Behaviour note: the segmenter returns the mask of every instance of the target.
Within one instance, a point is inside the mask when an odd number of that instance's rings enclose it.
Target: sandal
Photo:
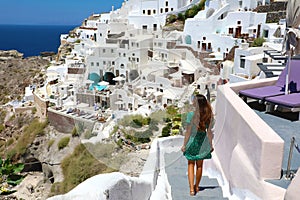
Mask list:
[[[199,191],[199,186],[194,185],[195,194],[196,193],[200,192]]]
[[[195,196],[195,194],[194,190],[191,190],[190,192],[190,196]]]

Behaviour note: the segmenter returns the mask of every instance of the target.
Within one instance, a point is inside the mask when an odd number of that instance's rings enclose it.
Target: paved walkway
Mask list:
[[[187,161],[181,152],[173,152],[171,153],[165,154],[165,163],[171,163],[170,165],[166,165],[165,169],[168,176],[168,180],[171,186],[171,191],[172,199],[175,200],[202,199],[200,200],[224,200],[229,198],[223,198],[223,192],[216,179],[212,179],[206,176],[202,177],[200,185],[200,192],[196,194],[196,196],[189,196],[189,190],[187,174]],[[177,159],[174,162],[174,158],[179,158]]]

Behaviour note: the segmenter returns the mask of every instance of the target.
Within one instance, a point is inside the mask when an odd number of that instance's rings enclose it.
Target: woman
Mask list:
[[[204,96],[198,93],[193,100],[193,105],[196,111],[187,113],[187,126],[183,145],[181,149],[184,155],[188,161],[188,178],[190,189],[190,195],[193,196],[199,191],[199,184],[202,176],[202,172],[203,160],[211,158],[211,152],[213,151],[212,144],[212,134],[211,127],[213,115],[211,106]],[[196,163],[196,179],[194,185],[194,167]]]

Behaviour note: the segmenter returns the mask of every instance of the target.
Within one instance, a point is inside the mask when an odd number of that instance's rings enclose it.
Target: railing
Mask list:
[[[295,137],[292,137],[291,140],[290,148],[289,153],[288,163],[287,166],[286,179],[292,180],[294,178],[295,174],[290,168],[291,168],[291,163],[293,155],[293,148],[295,147],[298,152],[299,153],[300,153],[300,149],[298,145],[299,144],[295,144]]]

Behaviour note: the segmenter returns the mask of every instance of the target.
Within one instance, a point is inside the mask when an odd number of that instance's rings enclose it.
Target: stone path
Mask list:
[[[180,156],[181,152],[173,152],[171,153],[165,154],[166,172],[168,176],[168,180],[171,186],[171,191],[172,199],[175,200],[202,199],[200,200],[226,200],[229,198],[224,198],[222,190],[218,183],[216,179],[213,179],[206,176],[202,177],[200,185],[200,192],[195,195],[197,196],[189,196],[189,190],[187,174],[187,162],[184,156]],[[174,162],[174,158],[179,158],[177,159]]]

